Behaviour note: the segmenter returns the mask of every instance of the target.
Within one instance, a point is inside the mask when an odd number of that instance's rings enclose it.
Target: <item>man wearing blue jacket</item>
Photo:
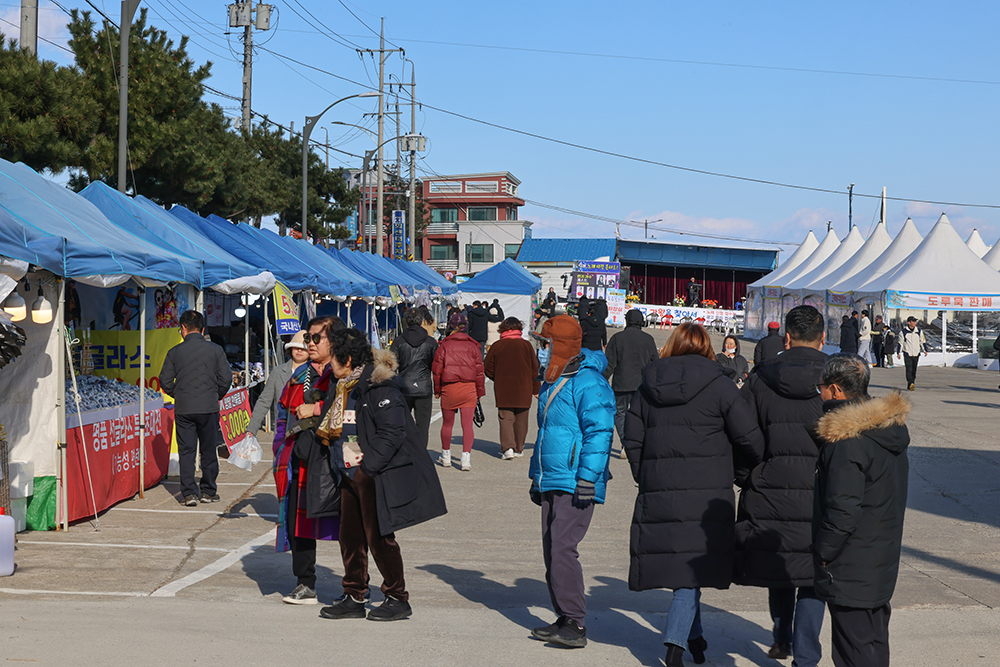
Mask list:
[[[577,547],[585,536],[592,518],[595,503],[604,503],[615,414],[614,394],[603,374],[608,362],[603,352],[582,349],[582,329],[575,318],[563,315],[547,320],[539,336],[551,341],[551,355],[538,401],[538,434],[529,469],[531,500],[541,507],[543,551],[548,589],[557,620],[552,624],[531,630],[534,637],[553,644],[570,647],[583,647],[587,644],[585,627],[586,607],[582,567],[579,562]]]

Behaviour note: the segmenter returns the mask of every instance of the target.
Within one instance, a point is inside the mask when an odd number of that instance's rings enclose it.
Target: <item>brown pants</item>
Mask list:
[[[517,454],[523,451],[528,429],[529,408],[512,408],[508,409],[498,408],[499,418],[501,452],[511,449]]]
[[[404,601],[408,601],[408,593],[405,588],[404,569],[400,548],[392,533],[383,537],[380,533],[377,514],[375,481],[358,468],[353,479],[343,477],[339,539],[345,571],[342,581],[343,591],[358,600],[367,596],[369,583],[368,564],[369,549],[383,578],[381,589],[383,594]]]

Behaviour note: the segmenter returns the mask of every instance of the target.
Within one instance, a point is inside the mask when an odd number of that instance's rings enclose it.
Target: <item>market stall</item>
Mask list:
[[[479,273],[474,277],[460,285],[460,293],[458,297],[462,303],[469,304],[476,300],[485,301],[488,305],[496,298],[507,317],[516,317],[524,323],[524,334],[526,338],[531,329],[531,324],[534,320],[533,298],[541,290],[541,280],[509,258]],[[498,337],[495,324],[491,324],[491,340]]]

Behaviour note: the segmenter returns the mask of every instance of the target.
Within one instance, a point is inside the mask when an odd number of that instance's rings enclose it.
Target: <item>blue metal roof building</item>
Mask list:
[[[634,240],[618,240],[617,256],[622,264],[636,263],[669,266],[706,268],[771,272],[775,268],[777,260],[777,250],[704,246]]]
[[[552,238],[525,238],[518,253],[516,261],[521,264],[527,266],[534,264],[571,264],[576,260],[588,261],[603,257],[609,257],[614,260],[616,252],[616,241],[613,237],[604,239],[598,238],[563,239]]]

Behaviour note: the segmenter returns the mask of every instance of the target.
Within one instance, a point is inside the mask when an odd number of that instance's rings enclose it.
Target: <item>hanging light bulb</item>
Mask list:
[[[247,312],[246,308],[242,305],[236,307],[234,311],[234,315],[238,318],[243,318],[246,316]]]
[[[52,303],[45,298],[41,284],[39,284],[38,293],[38,298],[32,303],[31,311],[32,321],[37,324],[47,324],[51,322],[53,317]]]
[[[10,316],[12,321],[16,322],[24,320],[27,315],[25,300],[17,293],[16,288],[7,297],[3,303],[3,310]]]

